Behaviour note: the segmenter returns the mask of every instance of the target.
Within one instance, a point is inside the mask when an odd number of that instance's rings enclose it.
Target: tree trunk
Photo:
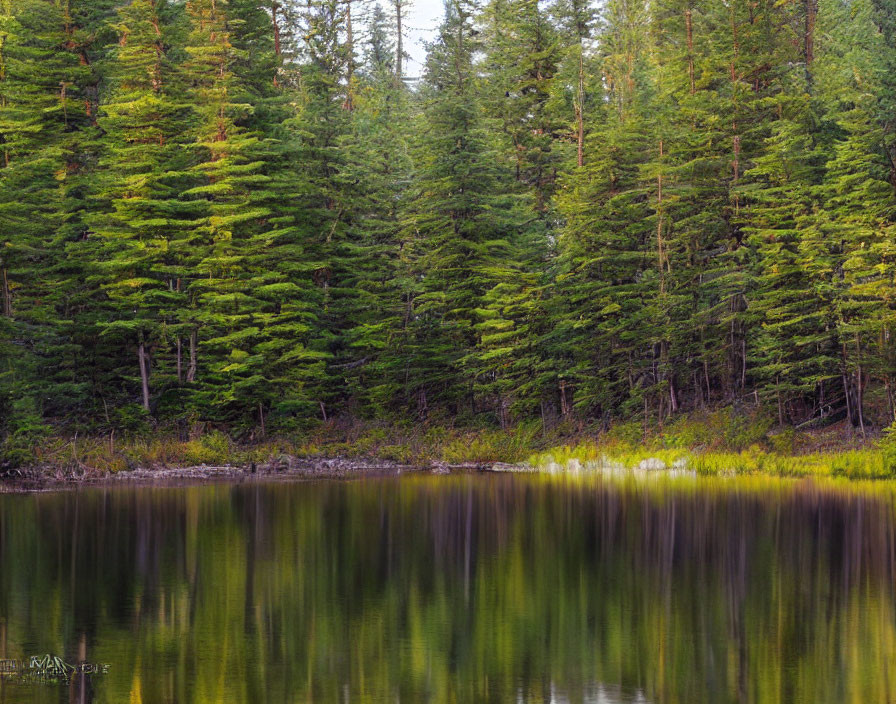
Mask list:
[[[843,370],[842,377],[847,414],[847,418],[852,424],[853,414],[851,404],[851,396],[850,387],[845,369]]]
[[[732,5],[730,10],[731,16],[731,42],[732,54],[730,70],[731,78],[732,95],[735,97],[734,110],[734,118],[731,123],[731,130],[734,134],[734,183],[737,183],[740,178],[740,136],[737,131],[737,58],[740,52],[740,41],[737,36],[737,23],[734,19],[734,6]],[[736,213],[737,205],[737,196],[735,197],[734,205]]]
[[[143,407],[146,411],[150,411],[149,375],[148,362],[145,347],[145,343],[141,332],[138,348],[138,360],[140,369]]]
[[[649,414],[648,395],[645,393],[643,401],[643,438],[646,439],[648,435],[649,427]]]
[[[198,329],[191,330],[190,341],[190,348],[189,352],[190,360],[186,379],[187,383],[195,382],[197,370],[197,355]]]
[[[418,417],[421,421],[426,419],[428,415],[428,402],[425,388],[420,388],[417,393],[417,399]]]
[[[353,92],[354,88],[353,83],[354,61],[353,33],[352,28],[351,5],[351,0],[346,0],[346,38],[347,60],[346,74],[347,80],[347,89],[346,98],[344,106],[346,110],[353,111]]]
[[[281,5],[277,2],[272,2],[271,7],[271,15],[273,28],[274,48],[277,63],[273,80],[274,86],[279,86],[278,74],[281,64],[281,56],[282,52],[281,43],[281,32],[278,17],[278,12]]]
[[[818,0],[805,0],[805,18],[804,41],[804,55],[807,81],[811,78],[810,69],[811,65],[814,59],[814,32],[818,10]]]
[[[585,91],[584,49],[580,41],[578,95],[576,108],[577,130],[577,165],[581,168],[584,164],[584,113]]]
[[[740,175],[740,164],[741,140],[738,131],[737,115],[738,111],[738,106],[736,101],[738,77],[736,64],[739,54],[739,41],[733,3],[730,10],[730,20],[732,36],[732,59],[730,65],[730,79],[732,87],[732,94],[736,100],[733,107],[734,118],[732,122],[733,142],[733,183],[737,185]],[[739,195],[735,192],[734,197],[735,214],[739,213]]]
[[[776,379],[776,387],[777,403],[779,424],[780,428],[784,426],[783,411],[783,407],[781,394],[780,387],[780,379],[778,376]]]
[[[857,332],[855,338],[857,361],[857,369],[856,374],[857,378],[856,391],[856,400],[857,412],[860,430],[864,438],[865,432],[863,412],[863,386],[864,388],[860,339]]]
[[[896,422],[896,399],[894,399],[893,385],[891,379],[887,376],[885,383],[886,394],[888,403],[889,415],[891,422]]]
[[[697,400],[700,407],[703,408],[705,407],[705,402],[702,383],[700,381],[699,375],[696,369],[693,372],[693,384],[695,391],[697,395]]]
[[[182,338],[178,335],[176,342],[176,364],[178,385],[183,384],[182,367]]]
[[[848,358],[846,344],[842,344],[842,377],[847,408],[847,416],[850,422],[853,427],[859,427],[864,435],[864,423],[862,411],[862,395],[861,391],[862,375],[861,365],[859,365],[856,372],[850,373],[847,362]]]
[[[679,403],[677,395],[677,391],[675,383],[674,376],[670,376],[670,380],[669,389],[670,393],[671,413],[677,413],[679,409]]]
[[[662,210],[663,194],[663,175],[661,169],[657,176],[657,251],[660,295],[665,292],[664,263],[665,258],[663,238],[662,232],[663,228],[663,214]],[[661,161],[664,156],[664,144],[662,138],[659,142],[659,155]]]
[[[274,1],[271,5],[271,10],[272,22],[274,33],[274,47],[275,55],[279,60],[282,52],[281,45],[281,32],[278,17],[278,12],[280,8],[280,4]]]
[[[0,272],[2,272],[2,288],[3,298],[2,302],[3,306],[2,310],[4,317],[12,317],[11,293],[10,291],[8,279],[8,270],[4,267]]]
[[[864,385],[862,368],[859,364],[856,374],[857,378],[856,383],[856,404],[859,427],[863,437],[865,437],[865,431],[863,409],[863,389]]]
[[[396,57],[395,74],[396,84],[401,84],[403,73],[402,67],[403,57],[403,39],[402,16],[403,9],[402,0],[394,0],[394,5],[396,16]]]
[[[686,37],[688,54],[687,58],[688,64],[689,86],[691,95],[694,95],[696,91],[695,84],[695,76],[693,44],[692,7],[688,7],[685,12],[686,30]]]
[[[704,381],[706,385],[706,394],[707,402],[710,403],[712,399],[712,387],[710,379],[708,360],[704,357],[703,362],[703,373]]]

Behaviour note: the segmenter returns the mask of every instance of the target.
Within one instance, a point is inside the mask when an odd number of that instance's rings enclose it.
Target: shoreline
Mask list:
[[[896,485],[896,475],[862,471],[853,474],[837,471],[835,461],[842,455],[834,452],[811,455],[776,455],[779,464],[740,464],[743,458],[754,460],[748,453],[675,454],[678,458],[672,462],[646,450],[637,456],[639,460],[626,462],[621,454],[603,453],[588,459],[572,457],[554,459],[551,455],[543,455],[535,462],[519,462],[481,461],[453,463],[442,460],[428,460],[412,464],[372,456],[354,457],[307,457],[285,456],[264,463],[205,464],[182,466],[139,466],[133,469],[114,472],[91,470],[73,473],[59,466],[46,464],[0,473],[0,494],[29,494],[93,488],[130,487],[179,487],[223,483],[240,483],[256,481],[348,481],[364,479],[395,478],[406,475],[533,474],[555,477],[582,478],[602,478],[610,480],[693,479],[732,479],[753,477],[782,480],[831,480],[848,484],[874,483]],[[819,461],[825,465],[827,471],[817,471]]]
[[[0,475],[0,494],[25,494],[91,487],[132,486],[173,486],[196,485],[219,482],[237,482],[257,480],[311,481],[316,480],[351,480],[369,478],[397,477],[406,474],[431,474],[440,475],[488,472],[532,472],[537,470],[526,465],[495,462],[451,464],[444,462],[432,462],[424,464],[405,464],[373,457],[359,458],[304,458],[290,457],[286,461],[263,463],[183,466],[185,467],[143,467],[117,472],[85,472],[81,474],[63,474],[59,468],[50,466],[25,468]]]
[[[239,481],[252,478],[345,479],[429,472],[437,474],[490,471],[580,475],[717,476],[824,477],[881,481],[896,480],[896,435],[878,433],[863,438],[845,424],[812,431],[771,429],[764,423],[723,412],[685,418],[679,424],[647,432],[638,424],[619,424],[606,431],[557,429],[547,434],[542,427],[521,425],[504,431],[436,426],[407,428],[380,424],[327,424],[301,436],[273,436],[258,442],[240,443],[221,431],[210,430],[185,440],[165,431],[134,437],[52,436],[4,457],[0,447],[0,493],[62,489],[78,486],[173,482]]]

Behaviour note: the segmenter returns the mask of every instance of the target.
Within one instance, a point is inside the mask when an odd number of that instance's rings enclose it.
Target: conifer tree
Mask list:
[[[565,47],[565,52],[558,75],[561,91],[555,90],[555,101],[557,96],[567,92],[568,99],[563,101],[565,106],[571,105],[576,146],[576,167],[582,167],[585,161],[585,139],[588,128],[591,108],[596,106],[596,102],[590,98],[596,91],[590,88],[589,84],[596,79],[597,68],[588,53],[588,46],[598,23],[597,10],[588,0],[560,0],[551,8],[561,42]],[[571,114],[567,108],[565,114]]]
[[[533,207],[536,213],[543,213],[548,209],[554,190],[560,163],[560,154],[554,143],[563,126],[547,108],[562,53],[560,38],[547,12],[534,0],[493,0],[485,10],[486,20],[485,38],[482,44],[486,50],[485,65],[488,72],[488,97],[486,108],[490,116],[500,120],[506,144],[506,159],[514,170],[517,179],[529,189],[534,200]]]
[[[484,300],[488,294],[503,295],[494,289],[515,275],[503,262],[513,260],[514,241],[520,230],[518,201],[509,171],[496,162],[474,83],[473,55],[476,48],[471,5],[462,1],[449,4],[439,37],[429,54],[424,91],[425,103],[420,130],[424,140],[417,144],[417,190],[406,217],[406,237],[414,288],[410,292],[406,319],[407,397],[415,400],[421,417],[435,400],[448,404],[457,412],[478,413],[477,384],[489,383],[496,373],[490,362],[498,358],[486,350],[469,355],[496,334],[488,321],[494,321],[495,304]]]
[[[344,268],[344,287],[352,292],[343,315],[341,359],[334,367],[346,392],[346,400],[354,412],[375,415],[396,410],[396,401],[400,396],[401,363],[398,350],[393,344],[393,335],[400,327],[403,312],[401,272],[396,254],[400,245],[400,220],[405,194],[412,177],[413,166],[407,143],[409,104],[411,97],[403,84],[395,84],[393,70],[395,45],[384,12],[377,6],[374,11],[363,63],[360,67],[348,134],[340,140],[340,148],[346,156],[337,176],[341,202],[347,203],[346,219],[351,241],[345,252],[350,258]]]
[[[6,329],[16,343],[9,357],[4,359],[0,394],[9,394],[18,405],[27,404],[29,417],[56,416],[73,413],[89,394],[87,358],[81,357],[85,335],[72,322],[83,300],[84,276],[77,257],[70,257],[67,250],[88,235],[84,219],[88,204],[86,196],[100,135],[96,127],[99,54],[107,36],[103,28],[109,2],[27,0],[4,5],[0,10],[2,66],[0,70],[0,134],[3,138],[0,183],[0,311],[7,320]]]
[[[833,247],[833,281],[847,412],[854,425],[864,430],[868,423],[865,395],[874,376],[882,383],[882,390],[889,417],[894,413],[892,381],[894,371],[890,337],[894,322],[893,295],[896,199],[887,161],[885,126],[877,118],[878,104],[889,78],[887,58],[892,51],[883,32],[877,31],[873,4],[863,1],[847,9],[834,2],[821,5],[819,29],[829,39],[818,48],[818,89],[827,106],[830,117],[840,130],[829,150],[824,179],[818,193],[820,204],[816,214],[823,236]]]
[[[244,127],[254,109],[248,94],[233,71],[238,53],[231,40],[229,5],[222,0],[196,0],[187,4],[191,30],[186,48],[185,78],[190,82],[189,97],[196,110],[195,149],[197,163],[190,169],[202,183],[182,193],[189,207],[203,207],[189,235],[175,246],[193,255],[192,269],[198,273],[186,284],[191,303],[181,313],[181,324],[190,329],[191,355],[189,380],[199,383],[195,402],[200,410],[225,420],[245,421],[252,418],[263,433],[267,415],[274,404],[289,404],[293,394],[301,394],[302,367],[297,363],[284,371],[282,362],[300,348],[304,332],[305,301],[295,294],[296,283],[282,280],[288,269],[270,269],[269,261],[295,249],[292,233],[274,230],[271,223],[272,212],[268,149],[259,133]],[[294,336],[292,349],[283,349],[285,335]]]
[[[20,449],[55,426],[66,430],[186,427],[200,420],[251,439],[332,418],[422,418],[508,425],[533,418],[605,425],[618,418],[665,423],[673,414],[722,405],[762,404],[784,424],[849,420],[860,432],[896,417],[894,333],[896,264],[896,22],[891,0],[777,2],[773,0],[610,0],[599,8],[583,0],[450,2],[419,89],[407,86],[408,0],[373,6],[365,20],[358,0],[0,0],[0,433]]]
[[[643,171],[651,155],[653,137],[647,120],[653,88],[645,58],[647,44],[646,5],[611,2],[607,7],[605,32],[600,39],[601,69],[607,88],[602,112],[594,116],[595,125],[585,144],[589,159],[566,179],[557,205],[565,223],[560,238],[557,266],[557,300],[553,301],[555,328],[547,337],[560,374],[557,385],[561,417],[569,415],[575,406],[582,416],[603,418],[619,411],[627,415],[641,412],[644,400],[645,370],[645,345],[658,289],[655,259],[651,251],[653,207],[649,201]]]
[[[832,305],[831,259],[817,230],[812,232],[813,192],[821,180],[823,156],[808,127],[809,112],[804,94],[787,101],[767,143],[765,154],[755,159],[755,166],[747,172],[748,182],[743,191],[747,201],[744,230],[755,253],[755,271],[750,312],[757,340],[752,349],[752,368],[760,395],[773,402],[781,423],[806,417],[806,404],[829,404],[824,392],[837,376],[836,329]]]
[[[168,369],[159,375],[180,384],[184,379],[183,345],[177,322],[178,311],[184,307],[186,268],[174,244],[184,239],[192,209],[179,199],[179,193],[194,184],[179,139],[186,129],[185,110],[171,94],[175,89],[174,69],[167,57],[169,41],[167,34],[172,10],[164,0],[138,0],[120,8],[114,26],[119,35],[107,76],[114,86],[104,104],[100,124],[105,133],[105,150],[100,162],[102,210],[91,219],[92,238],[82,248],[82,255],[90,256],[95,262],[89,281],[108,296],[107,316],[97,322],[100,338],[120,343],[127,354],[108,349],[117,359],[132,358],[122,371],[125,378],[137,379],[140,402],[146,412],[151,411],[151,376],[153,366],[164,354]]]
[[[356,272],[365,265],[361,260],[363,249],[356,246],[353,229],[356,215],[354,199],[355,177],[350,175],[349,157],[346,149],[352,129],[354,101],[348,82],[348,68],[354,65],[354,46],[346,44],[344,30],[347,17],[343,3],[332,0],[320,0],[304,7],[302,24],[305,40],[300,68],[301,80],[296,99],[298,110],[289,123],[297,139],[295,157],[303,166],[303,181],[294,194],[300,238],[305,248],[304,266],[311,285],[310,305],[316,322],[309,350],[317,356],[314,392],[318,402],[319,418],[328,419],[350,402],[344,371],[359,369],[358,362],[366,356],[353,347],[347,331],[353,327],[352,314],[359,291],[354,285]]]

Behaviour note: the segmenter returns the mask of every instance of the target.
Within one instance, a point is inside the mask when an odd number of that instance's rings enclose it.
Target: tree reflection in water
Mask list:
[[[501,475],[386,479],[343,482],[214,484],[209,486],[106,488],[26,496],[0,496],[0,658],[23,658],[40,653],[110,664],[110,673],[65,685],[0,684],[1,701],[284,702],[403,701],[507,702],[889,702],[896,700],[896,615],[894,591],[894,490],[767,480],[687,480],[632,483]]]

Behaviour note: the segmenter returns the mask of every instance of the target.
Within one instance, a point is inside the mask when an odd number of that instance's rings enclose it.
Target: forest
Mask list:
[[[205,424],[251,440],[337,418],[509,428],[519,423],[662,421],[703,408],[759,408],[784,428],[845,421],[863,431],[893,423],[896,396],[896,1],[880,0],[446,0],[444,18],[419,77],[408,71],[408,0],[0,0],[0,440],[23,443],[53,432],[95,434]]]

